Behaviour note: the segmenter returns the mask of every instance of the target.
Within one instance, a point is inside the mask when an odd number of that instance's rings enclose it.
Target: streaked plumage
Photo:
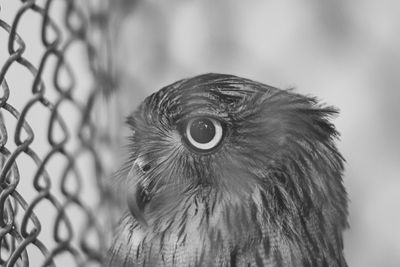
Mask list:
[[[337,113],[337,109],[319,104],[315,98],[302,96],[289,90],[280,90],[260,83],[234,76],[219,74],[206,74],[177,82],[149,96],[127,121],[133,132],[131,140],[130,158],[119,173],[126,191],[127,207],[116,232],[109,256],[109,266],[309,266],[346,266],[343,254],[342,232],[347,226],[347,197],[342,182],[343,160],[334,143],[338,134],[329,119]],[[190,146],[184,134],[192,118],[209,118],[221,123],[224,132],[220,142],[212,149],[202,151]]]

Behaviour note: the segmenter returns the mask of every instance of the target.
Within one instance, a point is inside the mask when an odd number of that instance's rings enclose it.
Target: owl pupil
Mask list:
[[[193,121],[193,122],[190,127],[190,133],[192,137],[196,142],[201,143],[207,143],[211,141],[214,138],[215,134],[215,127],[211,121],[207,119],[200,119]]]

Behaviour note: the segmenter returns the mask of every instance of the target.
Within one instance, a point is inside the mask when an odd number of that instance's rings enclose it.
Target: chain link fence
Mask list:
[[[106,181],[112,170],[110,157],[114,144],[115,127],[110,127],[119,111],[108,101],[117,93],[110,55],[110,47],[107,39],[112,36],[106,32],[110,29],[109,3],[105,1],[76,1],[72,0],[46,1],[23,0],[0,2],[0,204],[0,266],[100,266],[110,237],[112,223],[110,214],[112,207]]]

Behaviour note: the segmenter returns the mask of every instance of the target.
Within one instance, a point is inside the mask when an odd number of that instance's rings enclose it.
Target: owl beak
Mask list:
[[[134,183],[133,187],[131,184],[127,200],[128,208],[132,215],[138,222],[141,226],[146,227],[148,226],[147,222],[144,216],[144,209],[146,202],[147,197],[145,188],[139,183]],[[134,166],[137,164],[134,164],[129,173],[127,179],[127,181],[133,181],[137,180],[137,176],[135,174],[137,166]]]

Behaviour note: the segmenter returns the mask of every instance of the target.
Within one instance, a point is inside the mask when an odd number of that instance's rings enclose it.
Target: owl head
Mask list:
[[[291,90],[282,90],[244,78],[221,74],[206,74],[176,82],[149,96],[127,120],[132,132],[130,140],[130,156],[125,171],[128,206],[133,216],[144,225],[150,227],[176,218],[178,211],[183,217],[181,205],[186,202],[204,202],[209,214],[221,213],[224,209],[230,209],[233,217],[245,216],[249,226],[251,221],[260,220],[279,227],[284,231],[296,234],[296,224],[298,219],[311,213],[320,215],[323,220],[342,226],[346,225],[346,194],[342,183],[343,159],[334,144],[338,134],[330,120],[337,112],[335,108],[318,103],[317,99],[295,93]]]

